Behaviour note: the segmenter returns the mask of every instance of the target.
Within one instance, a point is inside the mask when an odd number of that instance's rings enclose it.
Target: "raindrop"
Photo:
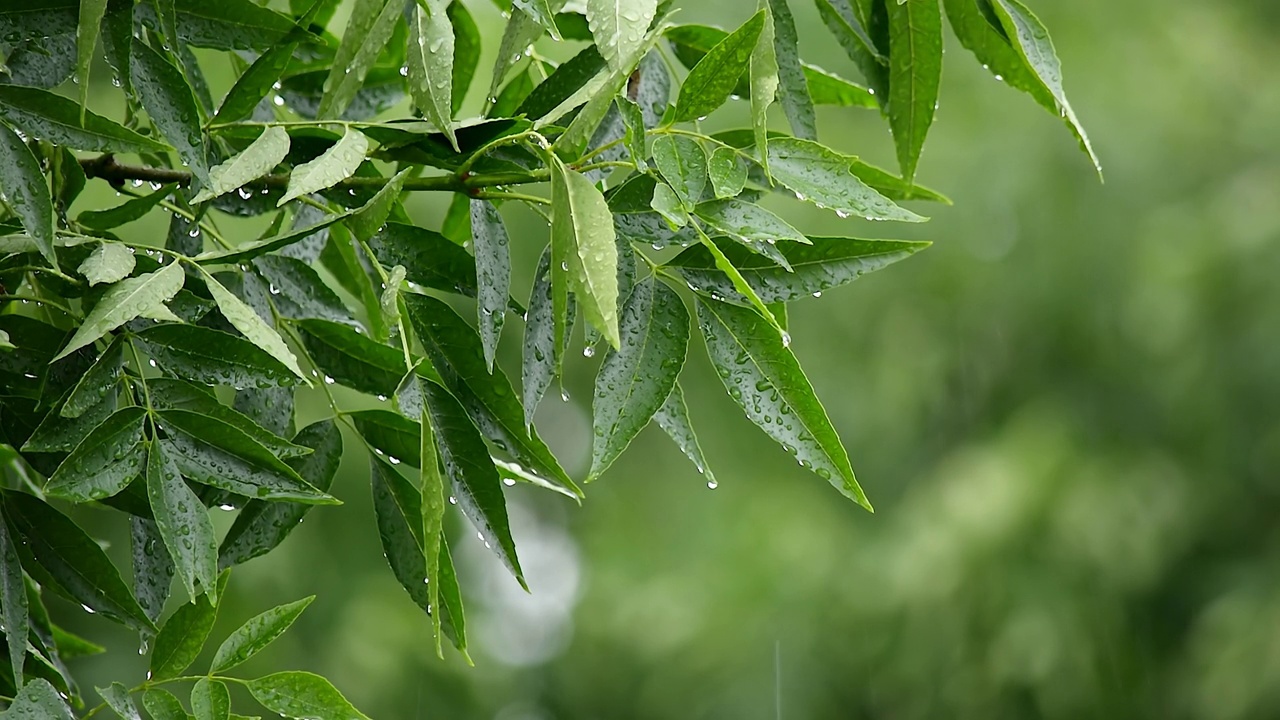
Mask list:
[[[791,337],[789,333],[784,331],[781,336],[782,343],[784,348],[788,348],[791,343]]]
[[[595,350],[594,346],[586,346],[583,350],[584,357],[590,358],[595,355]]]
[[[409,71],[407,66],[402,66],[399,70],[400,75],[403,76],[407,77]]]
[[[388,456],[389,462],[393,465],[397,465],[401,464],[401,460],[393,456]]]
[[[334,384],[335,382],[334,378],[331,377],[325,374],[324,378],[324,382],[327,384]]]
[[[504,478],[503,482],[507,487],[514,486],[517,482],[511,478]]]
[[[562,389],[560,394],[562,402],[567,402],[570,400],[570,396],[567,390]]]
[[[192,238],[198,238],[200,235],[200,230],[198,226],[193,228],[188,232],[188,236]]]
[[[86,605],[82,604],[81,606],[83,610],[87,613],[92,614],[96,614],[95,610]]]
[[[149,359],[148,363],[149,363],[150,367],[155,368],[157,367],[157,362],[153,359]]]
[[[817,291],[811,295],[815,298],[819,298],[823,295],[821,291]]]
[[[282,96],[276,95],[272,97],[272,102],[277,106],[284,106],[285,102]]]
[[[228,504],[221,504],[218,508],[224,511],[233,511],[236,509],[235,506]]]
[[[709,480],[707,484],[708,489],[714,490],[718,488],[718,482],[714,480]]]
[[[457,500],[455,496],[450,496],[448,499],[449,503],[453,505],[457,505]]]

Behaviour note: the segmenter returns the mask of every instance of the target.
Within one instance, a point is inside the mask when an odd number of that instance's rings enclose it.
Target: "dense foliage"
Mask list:
[[[914,254],[924,242],[807,236],[759,203],[782,191],[857,221],[923,222],[899,201],[946,199],[913,181],[940,88],[943,10],[957,36],[990,71],[1063,118],[1090,157],[1092,149],[1063,93],[1060,68],[1044,26],[1019,0],[817,0],[823,22],[864,75],[866,87],[805,64],[786,0],[769,0],[733,31],[678,23],[671,4],[650,0],[515,0],[483,103],[465,104],[483,39],[462,0],[318,0],[274,8],[244,0],[40,0],[1,10],[0,177],[5,223],[1,230],[0,409],[5,457],[0,530],[0,604],[9,663],[0,664],[0,687],[15,717],[66,717],[86,703],[63,660],[101,648],[60,628],[44,607],[46,590],[138,631],[151,654],[149,677],[131,689],[118,682],[97,692],[123,718],[138,717],[135,694],[152,718],[186,718],[182,703],[162,685],[190,681],[190,708],[200,720],[230,717],[229,684],[243,685],[260,706],[287,717],[361,717],[326,680],[301,671],[244,680],[225,674],[285,632],[310,600],[279,606],[249,621],[224,641],[205,674],[185,676],[208,638],[230,567],[275,549],[313,506],[339,503],[329,492],[347,438],[367,450],[378,532],[393,575],[432,620],[438,652],[444,638],[466,654],[465,615],[443,521],[453,503],[521,585],[525,584],[504,500],[504,487],[524,481],[578,500],[583,493],[532,427],[535,407],[561,374],[576,318],[583,318],[586,356],[600,348],[589,481],[598,478],[653,419],[715,487],[678,382],[695,321],[727,393],[771,439],[850,499],[870,508],[836,432],[790,349],[786,306]],[[818,144],[814,104],[882,110],[898,148],[900,176]],[[512,297],[506,213],[548,222],[549,238],[528,299]],[[106,552],[64,511],[79,503],[117,509],[131,528],[133,577],[127,584]],[[495,359],[506,319],[525,321],[519,394]],[[410,192],[453,193],[438,231],[415,224],[400,202]],[[221,51],[239,79],[215,104],[194,49]],[[751,127],[708,135],[698,122],[734,98],[746,99]],[[124,112],[118,121],[87,107],[91,73],[109,72]],[[115,207],[68,211],[92,180],[109,182],[128,198]],[[295,402],[303,393],[328,405],[327,419],[295,429]],[[154,212],[170,217],[164,242],[130,233],[130,224]],[[251,238],[226,230],[238,218],[262,216],[266,230]],[[535,43],[581,48],[558,65],[532,49]],[[235,522],[219,541],[210,507],[236,511]],[[768,110],[777,100],[792,132],[771,130]],[[178,610],[162,615],[174,579],[182,590]],[[408,95],[414,115],[386,118]]]

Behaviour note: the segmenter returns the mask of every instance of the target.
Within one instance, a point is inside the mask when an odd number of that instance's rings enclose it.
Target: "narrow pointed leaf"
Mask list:
[[[95,230],[109,230],[142,218],[167,198],[176,188],[178,184],[169,184],[144,196],[132,198],[120,205],[102,210],[90,210],[82,212],[76,218],[77,223],[87,228]]]
[[[275,607],[250,619],[228,636],[215,653],[210,669],[210,673],[223,673],[241,664],[260,652],[287,630],[314,600],[316,596],[310,596],[297,601]]]
[[[162,152],[169,149],[166,145],[141,135],[99,115],[86,111],[81,120],[81,106],[70,99],[42,89],[3,84],[0,88],[0,119],[30,136],[75,149],[103,152]]]
[[[542,82],[532,89],[520,104],[515,113],[537,121],[548,115],[576,92],[604,70],[606,63],[595,45],[589,45],[574,56],[561,64]]]
[[[285,159],[290,147],[290,140],[286,131],[280,127],[269,127],[241,153],[210,170],[209,175],[209,184],[192,199],[192,204],[206,201],[237,189],[251,181],[269,173],[273,168]]]
[[[295,168],[290,175],[288,190],[276,206],[282,206],[296,198],[329,188],[352,176],[364,160],[368,147],[368,138],[356,129],[348,127],[341,139],[317,158]]]
[[[780,70],[775,41],[775,14],[771,11],[766,11],[764,25],[750,59],[749,76],[749,85],[751,93],[751,114],[758,152],[767,172],[768,108],[774,101],[780,82]],[[721,187],[716,185],[716,197],[731,197],[738,192],[721,192]],[[720,148],[712,156],[712,161],[722,150],[727,152],[728,148]],[[712,181],[714,186],[716,177],[713,161]],[[768,6],[768,0],[763,0],[762,5]],[[741,190],[742,184],[738,183],[736,189]],[[737,159],[731,158],[736,168]],[[745,168],[742,176],[745,182]],[[784,4],[786,0],[776,0]]]
[[[467,251],[438,233],[424,228],[389,221],[369,242],[369,246],[379,262],[385,267],[404,266],[408,280],[419,285],[473,297],[477,296],[476,261]]]
[[[107,0],[84,0],[80,3],[76,38],[77,48],[76,79],[80,87],[79,104],[85,107],[88,103],[89,77],[93,57],[107,4]]]
[[[304,343],[311,358],[325,376],[325,383],[330,380],[363,392],[386,397],[392,394],[407,371],[402,351],[380,343],[346,325],[320,320],[305,320],[301,323]]]
[[[588,0],[586,4],[586,16],[593,38],[603,57],[614,70],[622,70],[625,62],[643,42],[646,31],[654,19],[659,0]]]
[[[152,378],[147,383],[153,407],[160,410],[173,409],[186,410],[210,417],[233,426],[261,444],[276,456],[287,459],[309,455],[311,449],[290,442],[274,434],[245,415],[221,403],[210,389],[179,380],[164,378]]]
[[[173,461],[166,456],[163,445],[156,443],[149,449],[146,470],[148,495],[153,514],[161,536],[173,559],[178,576],[193,602],[198,600],[197,584],[209,594],[209,602],[216,604],[217,546],[212,523],[204,506],[196,495],[186,484]]]
[[[456,151],[458,146],[452,123],[452,95],[454,52],[454,33],[447,11],[448,0],[421,0],[414,9],[410,27],[408,47],[408,81],[414,103],[427,119],[445,134]]]
[[[173,297],[183,285],[185,277],[182,269],[176,261],[152,273],[124,280],[110,288],[92,309],[64,349],[55,357],[54,362],[92,343],[114,329],[140,316]]]
[[[420,429],[417,423],[397,413],[385,410],[362,410],[350,413],[349,416],[359,433],[371,447],[385,455],[391,464],[396,465],[404,463],[413,467],[419,467],[421,462]]]
[[[887,60],[882,53],[882,49],[877,47],[860,17],[855,14],[854,6],[861,0],[814,0],[823,22],[845,52],[858,67],[877,98],[884,104],[889,93],[889,73]],[[884,12],[883,3],[872,3],[872,12]]]
[[[419,490],[422,503],[421,509],[423,553],[426,559],[426,581],[428,593],[428,606],[431,616],[437,655],[442,657],[443,609],[440,604],[441,566],[440,558],[443,544],[443,525],[445,512],[447,507],[445,481],[440,469],[440,460],[433,420],[430,410],[424,405],[419,414],[421,431],[421,454]]]
[[[174,148],[182,161],[191,170],[201,187],[208,185],[209,175],[207,151],[201,125],[200,112],[190,86],[184,78],[182,72],[158,52],[143,42],[135,42],[131,44],[130,71],[133,85],[153,124]]]
[[[713,488],[719,484],[706,461],[692,426],[682,390],[678,382],[653,418],[662,430],[671,438],[694,465],[698,472],[706,477],[708,485]]]
[[[815,142],[793,138],[776,138],[769,143],[769,167],[773,177],[798,195],[811,202],[847,215],[855,215],[869,219],[906,222],[923,222],[924,218],[897,205],[857,177],[850,169],[854,160]]]
[[[827,480],[843,494],[870,509],[870,505],[856,481],[846,453],[825,411],[792,353],[777,330],[752,310],[722,303],[698,300],[697,312],[710,357],[728,393],[744,410],[749,418],[797,459],[800,464]]]
[[[145,459],[139,445],[146,414],[143,408],[132,406],[117,411],[91,432],[60,465],[45,487],[45,492],[52,496],[76,502],[85,502],[111,496],[123,490],[142,469]]]
[[[267,255],[253,260],[253,266],[268,284],[271,303],[281,317],[297,320],[314,318],[338,322],[353,323],[350,312],[336,292],[325,283],[310,263],[284,255]]]
[[[619,345],[618,319],[617,248],[612,214],[602,194],[585,176],[556,163],[552,171],[553,242],[563,248],[572,248],[569,278],[585,316],[615,348]]]
[[[71,452],[95,429],[117,410],[117,394],[109,391],[97,404],[89,408],[76,418],[68,419],[61,416],[60,412],[49,412],[21,448],[25,452],[53,452],[62,453]]]
[[[307,672],[291,671],[274,674],[246,682],[247,687],[254,699],[270,711],[295,720],[370,720],[357,710],[324,678]]]
[[[366,75],[391,37],[397,22],[402,17],[405,3],[401,0],[357,0],[354,4],[339,47],[334,57],[316,116],[321,119],[337,118],[347,109],[364,83]]]
[[[679,121],[689,121],[708,115],[726,101],[742,75],[748,68],[753,51],[764,27],[765,15],[763,11],[758,13],[709,51],[705,57],[693,68],[681,88],[676,106],[675,119]]]
[[[223,286],[212,276],[202,270],[206,284],[221,313],[246,339],[259,347],[288,368],[297,376],[305,379],[296,358],[275,329],[266,324],[256,312]]]
[[[149,668],[151,681],[161,681],[179,676],[192,664],[202,650],[217,616],[217,606],[212,604],[204,597],[191,603],[182,605],[167,619],[154,640]],[[148,712],[154,712],[148,702],[147,706]]]
[[[799,42],[795,23],[788,4],[788,0],[767,0],[773,20],[773,41],[776,59],[781,103],[794,135],[804,139],[816,140],[817,136],[814,108],[799,57]]]
[[[758,205],[733,198],[703,203],[696,208],[695,213],[711,227],[734,238],[766,243],[771,245],[780,241],[790,241],[800,243],[809,243],[808,238],[775,214]]]
[[[227,265],[241,263],[278,250],[286,249],[323,231],[338,222],[349,216],[345,213],[326,216],[316,223],[289,230],[280,234],[243,244],[230,249],[207,252],[198,255],[194,259],[203,266],[216,265]]]
[[[153,623],[158,621],[171,592],[175,570],[172,559],[163,542],[156,523],[150,518],[133,515],[130,519],[130,540],[133,571],[133,591],[142,610]],[[136,485],[139,489],[137,501],[138,512],[149,512],[149,501],[146,495],[144,479],[140,479]],[[145,630],[142,637],[154,637],[154,630]]]
[[[889,2],[885,4],[888,15],[890,50],[888,113],[904,181],[910,183],[913,179],[924,142],[935,115],[942,70],[942,24],[939,0],[913,0],[905,3]]]
[[[504,320],[509,293],[511,272],[508,235],[501,216],[492,203],[482,199],[471,199],[471,222],[478,281],[478,321],[486,365],[492,369]]]
[[[12,129],[0,123],[0,195],[18,217],[43,256],[56,268],[54,244],[54,214],[52,198],[47,182],[39,163],[26,144]],[[0,95],[0,107],[5,102]],[[0,117],[5,110],[0,109]]]
[[[394,176],[361,208],[350,215],[344,222],[358,241],[367,241],[385,224],[399,198],[404,182],[411,175],[412,169],[405,169]]]
[[[632,440],[649,422],[671,393],[684,363],[690,332],[688,312],[679,296],[665,284],[650,278],[634,286],[620,321],[622,344],[619,350],[609,352],[602,362],[596,379],[593,403],[594,437],[590,478],[597,478],[622,453]]]
[[[452,0],[448,6],[447,11],[452,27],[454,39],[454,59],[451,84],[452,106],[453,115],[457,115],[474,78],[482,53],[480,30],[463,0]]]
[[[699,241],[714,259],[715,266],[729,279],[734,289],[772,325],[781,333],[785,332],[767,304],[755,293],[754,289],[750,286],[732,261],[724,253],[702,230],[698,228]],[[712,300],[722,299],[713,295]]]
[[[152,720],[188,720],[189,717],[183,708],[178,698],[169,691],[157,688],[145,690],[143,697],[143,705]]]
[[[29,628],[29,610],[26,586],[14,537],[4,517],[6,511],[0,506],[0,617],[3,621],[5,638],[13,677],[19,686],[22,682]]]
[[[266,351],[242,338],[221,331],[194,325],[162,324],[144,329],[136,335],[139,343],[149,356],[166,371],[180,378],[208,385],[227,385],[235,388],[292,386],[297,383],[297,378],[289,368]]]
[[[488,110],[491,112],[499,92],[510,70],[524,55],[524,51],[543,33],[543,29],[534,18],[520,8],[513,5],[502,36],[491,76],[492,80],[488,92]]]
[[[110,390],[118,382],[123,360],[123,341],[118,339],[113,341],[88,371],[78,381],[60,410],[60,416],[67,418],[76,418],[97,405],[107,396]]]
[[[564,343],[556,347],[551,280],[551,250],[549,246],[542,254],[535,272],[534,284],[531,291],[526,321],[522,362],[522,396],[526,426],[532,426],[536,408],[557,374],[557,359],[564,351]],[[571,303],[566,309],[567,316],[565,324],[570,326],[576,309]]]

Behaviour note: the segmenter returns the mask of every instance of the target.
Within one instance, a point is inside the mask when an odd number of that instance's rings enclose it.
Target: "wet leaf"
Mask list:
[[[22,139],[7,126],[0,124],[0,195],[17,216],[43,256],[56,268],[54,244],[54,211],[52,197],[40,164]],[[3,95],[0,95],[0,117],[5,113]]]
[[[197,584],[209,595],[208,601],[216,606],[217,544],[212,523],[204,506],[183,479],[175,463],[168,457],[162,444],[152,443],[148,453],[146,468],[147,487],[150,504],[160,535],[171,555],[178,576],[193,602],[198,601]]]
[[[803,199],[847,215],[855,215],[871,220],[885,220],[905,222],[921,222],[927,219],[897,205],[855,175],[850,169],[853,160],[817,143],[795,138],[775,138],[769,145],[769,165],[772,176]]]
[[[681,386],[676,382],[670,394],[652,418],[659,426],[677,445],[695,466],[698,472],[706,477],[709,487],[715,488],[718,484],[704,457],[702,450],[693,429]]]
[[[913,0],[907,3],[887,2],[889,37],[889,78],[888,113],[904,181],[910,183],[913,179],[924,142],[935,115],[942,70],[942,24],[939,0]]]
[[[764,12],[757,12],[754,16],[710,50],[691,71],[681,87],[676,106],[675,117],[676,121],[689,121],[708,115],[726,101],[742,75],[748,68],[754,48],[763,29],[766,16]]]
[[[612,214],[602,194],[585,176],[557,162],[552,169],[552,204],[553,288],[556,283],[557,266],[563,272],[576,295],[584,315],[615,348],[620,343],[618,329],[617,247]],[[554,264],[558,259],[561,265]]]
[[[273,168],[285,159],[290,147],[289,135],[282,127],[269,127],[242,152],[209,171],[209,184],[192,199],[192,203],[204,202],[234,190],[269,173]]]
[[[298,166],[291,172],[287,191],[277,204],[278,208],[299,197],[329,188],[352,176],[364,161],[368,148],[368,138],[356,129],[348,127],[341,139],[322,154],[313,160]]]
[[[292,371],[298,377],[306,379],[297,363],[297,359],[276,330],[264,322],[256,312],[202,269],[201,271],[210,292],[224,317],[249,341],[263,350]]]
[[[306,672],[293,671],[277,673],[246,682],[252,696],[264,707],[273,712],[297,720],[370,720],[357,710],[325,678]]]
[[[505,317],[505,309],[508,301],[511,271],[507,232],[501,216],[494,205],[486,200],[472,199],[470,204],[471,210],[471,224],[478,281],[478,321],[486,365],[492,369]]]
[[[73,100],[41,89],[14,85],[0,85],[0,118],[29,136],[77,149],[102,152],[163,152],[169,149],[166,145],[136,133],[92,112],[85,112],[81,120],[81,107]]]
[[[396,22],[401,19],[405,8],[403,0],[356,0],[342,38],[341,43],[333,59],[328,76],[324,83],[324,91],[316,116],[321,119],[337,118],[346,110],[364,83],[366,75],[375,63],[379,53],[391,38]]]
[[[654,19],[659,0],[587,0],[586,5],[586,17],[597,47],[608,64],[616,70],[629,70],[623,66],[643,43],[646,31]]]
[[[413,10],[413,16],[409,23],[408,77],[410,91],[415,104],[428,120],[444,133],[456,152],[459,148],[452,124],[452,95],[454,52],[454,33],[447,11],[448,0],[420,0]]]
[[[289,368],[266,351],[242,338],[217,330],[200,326],[180,324],[161,324],[141,330],[136,336],[139,344],[159,366],[176,377],[208,385],[224,385],[236,388],[292,386],[297,383],[297,377]]]
[[[192,171],[200,187],[209,185],[209,168],[200,112],[190,86],[184,78],[182,72],[158,52],[143,42],[133,42],[131,46],[130,71],[133,85],[152,122],[173,147],[182,161]]]
[[[133,250],[121,244],[105,242],[97,245],[77,270],[91,285],[115,283],[127,277],[133,272],[136,263]]]
[[[171,298],[182,288],[185,276],[182,269],[176,261],[159,270],[134,278],[128,278],[112,286],[91,310],[66,346],[53,360],[58,360],[83,347],[92,343],[107,333],[132,320],[151,311]]]
[[[130,406],[115,412],[84,438],[61,464],[45,486],[45,492],[51,496],[76,502],[85,502],[111,496],[123,490],[142,469],[146,457],[139,446],[147,413],[142,407]]]
[[[241,664],[261,651],[291,627],[304,610],[314,601],[315,595],[296,601],[275,607],[250,619],[228,636],[215,653],[210,669],[210,673],[223,673]]]

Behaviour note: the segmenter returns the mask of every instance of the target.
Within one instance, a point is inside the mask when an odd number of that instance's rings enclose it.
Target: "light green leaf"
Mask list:
[[[748,283],[734,264],[714,242],[695,224],[701,246],[706,248],[714,259],[715,266],[730,279],[731,284],[740,295],[746,298],[749,304],[757,310],[783,337],[789,341],[789,337],[785,332],[767,304],[763,302]],[[719,297],[712,295],[714,300],[722,300]]]
[[[173,297],[183,285],[185,277],[182,269],[176,261],[156,271],[134,278],[128,278],[111,287],[92,309],[64,349],[55,357],[54,361],[92,343],[107,333],[140,316]]]
[[[12,676],[20,686],[23,673],[30,623],[29,607],[25,581],[13,533],[4,518],[4,511],[0,506],[0,618],[3,622]]]
[[[310,596],[297,601],[275,607],[250,619],[228,636],[215,653],[210,669],[210,673],[223,673],[241,664],[260,652],[287,630],[314,600],[316,596]]]
[[[452,120],[452,94],[454,51],[454,33],[447,11],[448,0],[421,0],[415,8],[408,41],[408,73],[409,87],[415,104],[428,120],[445,133],[455,152],[459,151]]]
[[[690,72],[681,88],[677,101],[675,115],[675,121],[689,121],[708,115],[727,100],[741,76],[748,69],[753,51],[764,27],[766,12],[760,11],[709,51]]]
[[[305,672],[292,671],[273,674],[246,682],[247,686],[253,698],[269,710],[285,717],[297,720],[370,720],[354,708],[333,685],[320,676]]]
[[[734,198],[743,190],[747,179],[748,169],[746,164],[739,157],[734,149],[724,146],[717,146],[708,159],[708,175],[716,198]]]
[[[0,124],[0,201],[6,202],[18,217],[43,256],[57,269],[54,246],[53,203],[48,184],[39,163],[26,144],[15,132],[5,125]]]
[[[653,419],[676,444],[695,466],[698,472],[704,475],[710,488],[715,489],[718,484],[704,457],[702,450],[692,427],[682,389],[677,381],[666,401],[654,415]]]
[[[646,32],[654,19],[659,0],[586,0],[586,17],[593,36],[602,56],[615,71],[631,70],[623,66],[643,43]]]
[[[805,65],[803,69],[809,93],[813,104],[843,107],[855,107],[871,109],[879,109],[879,104],[874,95],[865,87],[817,67]]]
[[[751,113],[758,151],[767,174],[768,108],[774,101],[780,82],[780,70],[775,41],[775,15],[766,8],[764,25],[750,59],[749,76],[751,96]],[[736,195],[745,182],[745,166],[742,170],[742,182],[736,184],[737,191],[727,191],[722,194],[721,186],[716,184],[715,160],[717,155],[728,148],[719,148],[712,155],[712,180],[718,197],[728,197]],[[738,164],[735,157],[729,156],[735,168]],[[761,5],[767,7],[770,0],[761,0]],[[784,4],[785,0],[776,0]]]
[[[110,120],[87,110],[81,119],[82,107],[73,100],[42,89],[0,84],[0,119],[29,136],[76,149],[103,152],[162,152],[170,149],[164,144],[138,134]]]
[[[125,245],[109,242],[103,242],[98,245],[78,268],[78,272],[86,278],[91,286],[103,283],[108,284],[117,282],[133,273],[136,261],[133,250]]]
[[[383,319],[383,323],[387,328],[396,327],[401,321],[401,315],[399,309],[399,295],[406,278],[406,268],[398,265],[393,268],[386,281],[386,286],[380,296],[379,309]]]
[[[148,452],[146,471],[146,484],[152,512],[161,536],[173,560],[176,571],[192,602],[196,602],[199,596],[196,590],[197,583],[209,596],[207,601],[216,605],[217,544],[212,523],[204,506],[182,477],[175,463],[165,455],[163,445],[153,442]]]
[[[404,0],[356,0],[342,38],[341,43],[333,59],[329,74],[325,81],[317,115],[321,119],[338,118],[350,104],[362,86],[366,75],[392,36],[396,23],[402,18],[405,7]]]
[[[665,183],[659,183],[654,186],[654,191],[650,206],[667,221],[672,228],[681,228],[687,225],[689,221],[689,213],[680,197]]]
[[[142,720],[140,713],[130,695],[129,689],[119,682],[114,682],[109,686],[105,688],[100,687],[96,688],[97,692],[121,720]]]
[[[486,365],[492,369],[503,325],[510,288],[510,263],[508,235],[501,216],[494,204],[482,199],[471,199],[470,204],[471,225],[478,279],[478,321]]]
[[[626,97],[617,97],[615,103],[624,122],[626,132],[624,139],[630,158],[635,165],[637,172],[643,173],[647,171],[646,159],[649,155],[646,146],[646,130],[643,111],[637,103]]]
[[[256,312],[222,285],[201,267],[201,271],[210,292],[224,317],[248,340],[288,367],[298,377],[305,379],[294,355],[276,330],[266,324]]]
[[[564,4],[566,0],[511,0],[511,6],[524,12],[536,21],[541,27],[549,32],[553,38],[558,41],[563,39],[556,23],[555,15]]]
[[[169,62],[164,56],[141,41],[131,43],[130,72],[133,85],[153,124],[175,149],[179,157],[190,169],[201,187],[209,184],[209,174],[207,152],[201,124],[200,112],[190,86],[179,69]]]
[[[558,358],[563,354],[567,340],[567,332],[560,345],[556,346],[551,279],[551,247],[543,251],[536,269],[526,318],[522,362],[522,393],[525,423],[526,427],[532,427],[536,408],[558,372]],[[562,322],[567,326],[572,326],[577,307],[570,302],[565,309],[566,316]]]
[[[775,138],[769,145],[769,163],[772,176],[803,199],[845,215],[856,215],[867,219],[908,222],[922,222],[927,219],[897,205],[857,177],[850,169],[855,161],[815,142],[793,138]]]
[[[870,510],[870,505],[856,481],[846,453],[827,415],[781,333],[752,310],[722,303],[698,300],[697,313],[710,357],[728,393],[744,410],[749,418],[798,460],[800,464],[827,480],[843,494]]]
[[[355,128],[348,127],[341,139],[316,159],[294,168],[290,176],[287,192],[276,205],[279,207],[298,197],[329,188],[341,182],[354,174],[364,160],[368,147],[368,138]]]
[[[794,135],[804,139],[817,140],[815,112],[806,82],[807,74],[800,63],[798,34],[787,0],[767,0],[773,21],[773,41],[780,93],[780,100]],[[761,153],[767,159],[768,154]]]
[[[191,707],[196,720],[229,720],[231,700],[227,686],[221,681],[204,677],[197,681],[191,690]]]
[[[612,214],[602,194],[585,176],[557,162],[552,166],[552,245],[570,250],[572,257],[568,276],[586,318],[602,333],[612,346],[618,347],[620,342],[618,327],[617,247]]]
[[[672,392],[685,360],[690,330],[688,313],[681,299],[672,289],[651,277],[636,284],[623,311],[620,326],[622,341],[620,349],[606,354],[596,378],[593,403],[594,433],[590,479],[598,478],[626,448],[634,437],[646,426]]]
[[[394,176],[362,207],[351,214],[344,222],[358,241],[368,241],[386,223],[399,197],[405,181],[414,170],[411,168],[406,168]]]
[[[698,140],[682,135],[662,135],[654,140],[652,149],[654,161],[662,175],[675,191],[687,209],[692,209],[702,198],[708,179],[708,164],[705,152]]]
[[[1084,129],[1067,98],[1063,84],[1061,64],[1047,29],[1035,14],[1019,0],[990,0],[990,4],[1011,43],[1026,64],[1053,98],[1056,107],[1048,108],[1057,112],[1069,125],[1101,177],[1102,171],[1101,164]]]
[[[488,100],[485,113],[487,117],[497,100],[498,94],[510,70],[524,55],[524,51],[542,34],[543,29],[534,18],[518,7],[513,6],[501,40],[491,77],[491,84],[488,91]]]
[[[146,416],[144,408],[131,406],[116,411],[85,437],[59,466],[47,483],[45,491],[48,495],[76,502],[86,502],[111,496],[123,490],[142,470],[145,458],[139,445]]]
[[[701,203],[695,210],[697,216],[706,222],[709,227],[736,239],[754,242],[761,242],[771,245],[779,241],[809,242],[805,236],[781,218],[763,207],[734,198]]]
[[[924,142],[935,115],[942,70],[942,21],[938,0],[913,0],[908,3],[886,3],[889,32],[889,80],[888,113],[904,181],[910,183],[913,179]]]
[[[204,188],[192,199],[191,203],[201,203],[237,189],[249,182],[267,174],[286,157],[290,147],[290,140],[287,132],[279,126],[268,128],[242,152],[210,170],[208,186]]]
[[[77,51],[76,80],[79,85],[79,103],[82,107],[88,105],[90,67],[93,59],[108,0],[82,0],[80,3],[76,36]]]
[[[421,454],[419,490],[421,497],[421,509],[423,550],[426,560],[426,579],[428,598],[437,655],[443,657],[442,642],[443,630],[440,600],[441,572],[441,547],[443,543],[444,517],[447,506],[444,476],[440,470],[440,460],[432,415],[425,403],[419,414],[421,433]]]
[[[11,720],[74,720],[75,717],[56,689],[46,680],[38,678],[26,684],[12,701],[3,716]]]

